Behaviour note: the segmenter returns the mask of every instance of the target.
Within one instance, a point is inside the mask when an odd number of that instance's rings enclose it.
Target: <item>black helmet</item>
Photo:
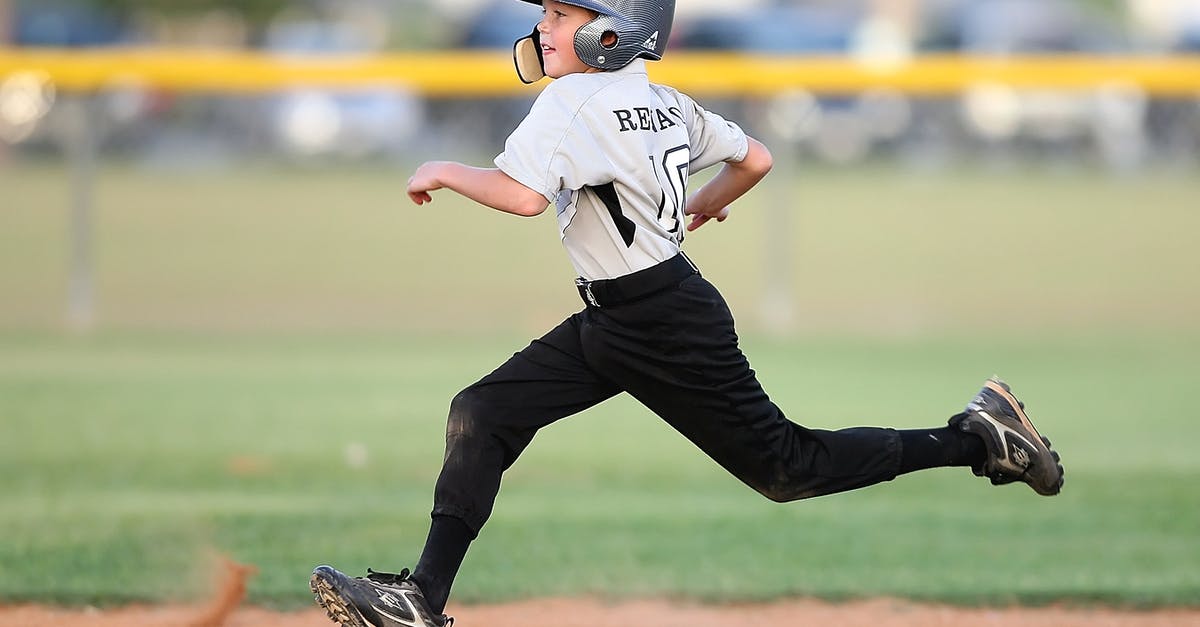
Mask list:
[[[591,67],[606,70],[620,69],[639,57],[659,61],[665,52],[674,17],[675,0],[558,0],[563,3],[591,10],[598,14],[597,18],[579,28],[574,39],[574,49],[580,60]],[[535,26],[533,33],[518,40],[514,46],[514,56],[518,74],[524,83],[532,83],[544,77],[544,65],[542,60],[539,34]],[[606,47],[601,42],[603,35],[611,32],[616,36],[615,44]],[[522,0],[534,4],[542,5],[541,0]]]

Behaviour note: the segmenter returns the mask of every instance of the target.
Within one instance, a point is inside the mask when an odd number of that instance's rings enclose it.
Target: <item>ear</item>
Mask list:
[[[545,77],[544,62],[540,42],[540,34],[536,27],[530,35],[517,40],[514,45],[514,60],[518,76],[525,84],[531,84]]]

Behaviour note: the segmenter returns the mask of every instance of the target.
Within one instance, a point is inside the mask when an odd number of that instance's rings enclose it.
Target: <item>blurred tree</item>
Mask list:
[[[1079,0],[1082,5],[1086,8],[1094,11],[1110,15],[1116,16],[1124,14],[1124,5],[1127,4],[1126,0]]]
[[[13,8],[10,0],[0,0],[0,45],[5,45],[9,44],[13,36]]]
[[[201,14],[217,9],[229,11],[240,15],[256,29],[261,28],[284,7],[296,3],[292,0],[84,0],[94,5],[114,10],[125,15],[137,12],[147,12],[156,13],[166,16],[183,16]]]

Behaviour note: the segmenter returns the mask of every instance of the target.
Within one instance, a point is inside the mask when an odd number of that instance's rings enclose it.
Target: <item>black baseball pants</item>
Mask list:
[[[492,511],[503,471],[510,467],[541,428],[623,392],[633,396],[737,478],[773,501],[784,502],[854,489],[893,479],[899,470],[901,447],[898,433],[891,429],[864,427],[833,431],[810,429],[789,421],[763,390],[739,347],[732,316],[718,290],[693,270],[680,279],[676,274],[659,291],[624,302],[621,297],[598,303],[588,294],[589,305],[515,355],[486,377],[456,395],[450,407],[444,465],[436,485],[433,514],[460,518],[477,534]]]

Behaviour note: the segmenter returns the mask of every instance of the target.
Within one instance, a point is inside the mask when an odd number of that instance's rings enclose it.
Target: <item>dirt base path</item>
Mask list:
[[[657,627],[761,627],[765,625],[836,625],[840,627],[954,627],[977,626],[1065,627],[1200,627],[1200,609],[1173,609],[1142,612],[1096,608],[1087,609],[1055,607],[1029,608],[975,609],[918,604],[901,600],[883,599],[836,604],[812,600],[800,600],[760,605],[714,607],[659,601],[642,601],[616,605],[593,600],[567,599],[547,599],[496,605],[451,607],[460,627],[626,627],[630,625],[653,625]],[[322,612],[317,609],[293,613],[273,612],[256,608],[241,608],[213,622],[206,607],[135,607],[107,610],[71,610],[32,606],[0,607],[0,627],[151,627],[332,627]]]

